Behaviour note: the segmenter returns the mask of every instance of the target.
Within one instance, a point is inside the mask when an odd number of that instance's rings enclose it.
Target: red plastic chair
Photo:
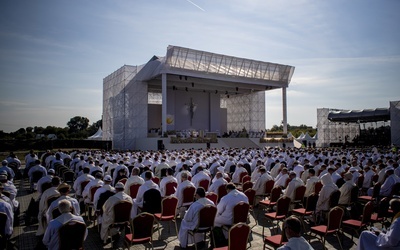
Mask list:
[[[270,197],[268,200],[263,200],[258,203],[261,205],[263,205],[267,207],[267,209],[271,208],[276,205],[276,204],[278,200],[281,196],[282,192],[282,188],[280,187],[276,187],[272,189]]]
[[[325,239],[327,235],[335,235],[337,238],[340,246],[342,250],[343,249],[339,237],[338,233],[339,233],[344,212],[342,208],[338,207],[333,207],[329,212],[328,217],[328,221],[327,225],[322,225],[311,227],[311,233],[313,233],[316,235],[320,236],[320,238],[325,250],[326,249],[325,244]]]
[[[251,181],[251,176],[250,176],[246,174],[247,175],[243,176],[242,180],[241,178],[241,183],[243,184],[249,181]]]
[[[357,220],[351,219],[343,221],[343,226],[351,229],[355,231],[355,232],[359,237],[359,233],[358,232],[362,229],[367,227],[371,221],[371,216],[373,212],[374,207],[372,202],[370,201],[369,203],[368,201],[364,207],[362,216],[361,220]],[[352,241],[353,239],[353,233],[352,235]]]
[[[306,187],[302,185],[302,186],[297,187],[295,190],[295,197],[293,201],[290,203],[297,205],[301,205],[299,206],[303,207],[303,202],[304,196],[306,189]]]
[[[208,179],[204,179],[199,182],[199,187],[203,187],[206,192],[208,191],[208,189],[210,182]]]
[[[182,206],[185,207],[189,207],[194,201],[194,197],[196,189],[196,188],[192,186],[188,186],[183,189],[183,197]]]
[[[270,223],[272,223],[275,221],[277,221],[277,225],[279,228],[279,222],[285,220],[289,211],[290,203],[291,199],[288,197],[284,196],[284,197],[279,198],[277,202],[276,203],[277,209],[276,207],[276,212],[266,213],[265,214],[266,219],[272,222]],[[264,225],[263,228],[262,234],[264,237]]]
[[[125,245],[129,248],[133,245],[148,243],[150,243],[152,249],[154,249],[153,246],[153,241],[152,237],[153,233],[154,216],[152,214],[144,212],[145,213],[141,213],[134,218],[131,223],[131,233],[125,235]]]
[[[248,176],[248,173],[246,172],[242,172],[241,174],[240,172],[239,178],[239,182],[241,182],[236,184],[244,183],[242,182],[243,178],[243,177]]]
[[[250,228],[247,224],[243,223],[238,223],[231,227],[228,234],[228,246],[218,248],[214,248],[214,250],[240,250],[247,249],[247,245],[251,229]]]
[[[110,232],[111,229],[117,227],[126,226],[130,227],[130,220],[132,205],[134,205],[130,202],[125,200],[121,200],[121,201],[113,206],[114,217],[114,221],[108,228],[108,236],[111,237]]]
[[[218,196],[218,203],[220,202],[221,198],[227,194],[226,185],[227,184],[223,185],[222,185],[218,187],[218,194],[217,192]]]
[[[254,184],[250,181],[245,182],[242,186],[242,190],[243,192],[249,189],[252,189],[253,185]]]
[[[315,183],[314,186],[314,193],[319,194],[323,186],[322,182],[319,181]]]
[[[207,198],[214,202],[215,206],[217,203],[218,199],[218,195],[216,193],[210,192],[206,194],[206,198]]]
[[[160,181],[160,179],[159,178],[155,176],[155,177],[152,178],[152,180],[155,184],[159,185]]]
[[[305,216],[312,216],[314,211],[315,211],[317,202],[319,197],[317,194],[313,193],[307,199],[305,208],[300,208],[294,209],[291,211],[293,215],[295,215],[299,217],[303,225],[304,231],[306,230],[304,219]]]
[[[256,218],[254,210],[255,202],[256,191],[252,189],[248,189],[243,193],[247,196],[249,203],[249,212],[252,212],[255,221],[255,225],[257,225],[257,218]]]
[[[378,222],[382,224],[382,228],[383,228],[385,219],[388,217],[388,211],[390,206],[388,197],[385,197],[380,200],[378,208],[378,212],[372,214],[371,217],[371,224],[378,223]]]
[[[78,221],[72,220],[60,227],[58,232],[59,236],[59,249],[61,250],[74,249],[83,249],[84,237],[86,233],[86,224],[80,221]]]
[[[381,183],[377,182],[374,186],[373,188],[373,192],[372,196],[359,196],[358,200],[363,203],[366,203],[370,201],[375,201],[379,196],[380,191],[381,187]]]
[[[268,245],[275,249],[279,248],[279,247],[288,242],[284,228],[284,226],[282,223],[281,233],[282,234],[280,234],[269,236],[264,237],[264,245],[263,249],[265,250],[266,245]]]
[[[95,212],[96,209],[93,202],[95,192],[102,186],[92,186],[89,191],[90,197],[90,201],[89,203],[85,203],[85,215],[87,212],[88,220],[91,221],[91,210],[92,208]],[[95,219],[94,217],[93,219]]]
[[[124,184],[125,185],[127,181],[127,178],[123,178],[118,181],[119,182],[120,182]]]
[[[159,238],[161,237],[160,232],[160,221],[172,221],[175,225],[176,234],[178,235],[178,230],[176,220],[176,212],[178,201],[177,197],[171,196],[167,196],[169,197],[165,197],[162,201],[161,207],[162,207],[161,213],[155,213],[154,216],[157,222],[157,230],[159,234]],[[168,227],[168,232],[170,232],[170,227]]]
[[[275,181],[273,180],[268,180],[265,184],[264,189],[264,193],[261,195],[256,195],[259,197],[265,198],[271,195],[272,190],[274,187]]]
[[[142,184],[136,183],[134,183],[130,185],[129,188],[130,192],[130,196],[132,199],[136,198],[138,191],[138,190],[141,185]]]
[[[192,238],[194,243],[195,240],[194,235],[197,233],[204,233],[205,237],[207,232],[210,232],[210,235],[212,239],[212,242],[215,242],[214,237],[213,231],[214,227],[214,222],[217,211],[216,207],[212,205],[205,205],[199,212],[199,214],[198,223],[195,229],[191,230],[188,231],[188,236],[189,234]],[[195,249],[197,250],[197,244],[193,244],[195,245]]]
[[[173,181],[166,183],[166,189],[165,196],[169,196],[175,194],[177,186],[177,183]]]

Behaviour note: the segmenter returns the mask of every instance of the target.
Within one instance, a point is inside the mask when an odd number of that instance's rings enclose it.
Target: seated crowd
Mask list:
[[[288,200],[282,231],[287,239],[282,249],[287,249],[296,244],[302,249],[312,249],[311,245],[301,236],[301,230],[308,222],[313,232],[318,231],[318,226],[331,223],[329,215],[336,208],[345,211],[343,225],[349,225],[360,217],[364,208],[373,203],[377,216],[369,214],[367,225],[356,230],[366,229],[372,218],[382,216],[382,223],[391,221],[390,226],[371,232],[361,232],[358,244],[358,249],[378,249],[385,247],[400,248],[400,212],[399,187],[400,183],[399,152],[372,150],[310,149],[290,149],[273,148],[269,149],[208,149],[164,151],[107,152],[103,151],[46,152],[40,158],[32,151],[26,156],[24,173],[29,179],[31,190],[38,192],[38,228],[36,235],[48,249],[58,249],[61,241],[59,232],[65,225],[78,226],[88,220],[98,225],[100,238],[106,244],[127,227],[133,230],[134,219],[147,213],[152,214],[158,223],[162,218],[164,199],[175,199],[173,217],[182,220],[177,235],[181,248],[204,241],[204,232],[198,229],[202,209],[215,207],[212,229],[213,234],[223,235],[227,243],[231,230],[238,223],[248,223],[247,214],[256,206],[264,211],[267,219],[276,220],[284,200]],[[0,212],[5,213],[7,217],[3,240],[12,236],[14,220],[19,213],[19,205],[16,199],[17,190],[12,181],[21,164],[13,153],[2,162],[0,170]],[[246,212],[243,220],[234,210],[242,204]],[[89,232],[85,229],[81,233],[82,243]],[[388,205],[385,211],[380,211],[384,199]],[[213,239],[213,244],[218,243],[218,239]],[[309,209],[313,200],[316,204]],[[277,247],[284,244],[283,239]],[[126,235],[125,240],[131,239]]]

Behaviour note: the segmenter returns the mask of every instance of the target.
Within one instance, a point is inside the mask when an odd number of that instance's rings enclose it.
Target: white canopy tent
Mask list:
[[[103,132],[101,128],[99,128],[97,132],[91,136],[86,139],[88,140],[102,140],[103,138]]]

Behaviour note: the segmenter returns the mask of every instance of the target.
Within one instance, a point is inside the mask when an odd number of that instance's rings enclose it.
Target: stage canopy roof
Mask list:
[[[382,121],[386,121],[390,120],[390,113],[389,108],[378,108],[376,109],[353,110],[348,110],[332,111],[328,114],[328,118],[330,121],[337,122],[358,123],[375,122]]]
[[[166,73],[168,76],[168,88],[191,91],[212,92],[223,94],[248,94],[253,92],[271,90],[289,86],[295,67],[287,65],[242,58],[175,46],[170,45],[167,50],[167,54],[163,57],[155,56],[141,69],[141,78],[148,83],[149,92],[161,92],[161,74]]]

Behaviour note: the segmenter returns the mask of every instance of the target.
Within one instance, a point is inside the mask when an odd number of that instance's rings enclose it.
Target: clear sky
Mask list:
[[[30,126],[49,126],[65,127],[70,118],[77,116],[87,117],[91,124],[101,119],[103,78],[124,65],[140,65],[147,62],[153,55],[164,56],[168,45],[173,45],[240,57],[295,66],[295,72],[288,89],[288,123],[292,125],[306,124],[315,127],[317,122],[317,108],[327,107],[332,108],[355,109],[389,107],[389,101],[400,100],[400,0],[338,0],[332,1],[294,0],[116,0],[56,1],[52,0],[24,1],[5,0],[0,2],[0,130],[11,132]],[[281,91],[267,92],[267,129],[282,121]]]

